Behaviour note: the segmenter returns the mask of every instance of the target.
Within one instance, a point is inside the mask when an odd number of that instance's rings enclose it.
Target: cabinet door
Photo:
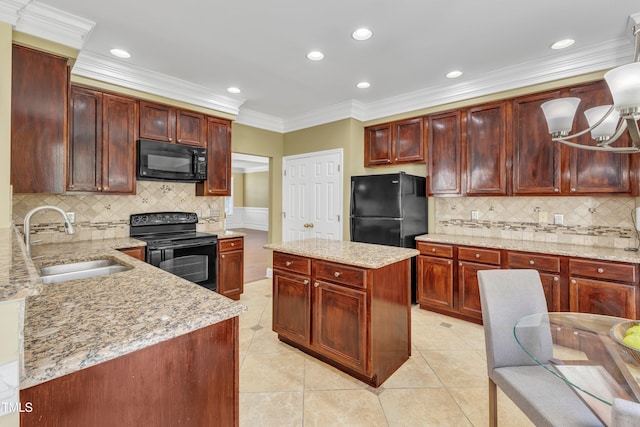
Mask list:
[[[546,101],[561,97],[560,91],[555,91],[518,98],[513,101],[513,195],[554,194],[559,194],[561,190],[561,144],[552,141],[544,115],[540,106]]]
[[[461,179],[461,156],[462,152],[461,141],[461,113],[457,111],[447,113],[429,116],[428,121],[428,137],[427,141],[428,153],[427,167],[429,187],[428,191],[430,195],[445,194],[462,194]]]
[[[418,303],[424,306],[450,310],[454,309],[453,298],[453,262],[451,259],[431,257],[421,255],[417,257],[417,297]]]
[[[176,110],[171,107],[152,103],[144,101],[139,101],[139,108],[140,121],[139,130],[140,138],[145,139],[156,140],[168,142],[174,142],[176,117]]]
[[[394,160],[396,163],[419,162],[425,162],[424,133],[424,119],[420,117],[393,123],[393,140]]]
[[[207,144],[208,166],[208,177],[205,182],[196,184],[196,195],[231,196],[231,125],[229,121],[209,117],[207,127],[208,139]]]
[[[369,376],[370,364],[368,359],[369,337],[367,299],[367,292],[318,280],[314,284],[313,309],[313,348],[320,353],[346,366]]]
[[[133,248],[129,248],[117,249],[121,252],[127,255],[137,259],[141,261],[145,261],[144,248],[142,247],[137,247]]]
[[[459,262],[458,267],[458,311],[462,314],[478,319],[482,319],[478,280],[477,276],[477,272],[481,270],[495,269],[500,267],[489,265],[479,264],[468,262]]]
[[[273,284],[273,331],[282,336],[295,342],[306,345],[310,345],[311,293],[310,277],[279,272],[280,271],[274,269]]]
[[[506,102],[475,107],[467,110],[466,119],[466,157],[467,161],[466,168],[466,176],[467,180],[466,195],[507,195],[507,154],[506,131],[508,120]]]
[[[637,299],[637,291],[636,286],[575,277],[572,276],[569,283],[570,311],[614,316],[631,319],[637,319],[636,303]]]
[[[558,274],[540,273],[540,277],[542,284],[543,289],[547,303],[547,308],[549,312],[556,312],[561,311],[561,303],[560,296],[561,292],[560,285],[560,277]]]
[[[243,250],[220,253],[219,257],[218,286],[217,291],[220,294],[235,300],[238,300],[243,292]]]
[[[369,127],[365,128],[365,147],[364,151],[365,163],[365,167],[381,165],[388,165],[392,163],[392,145],[393,133],[391,123]]]
[[[103,94],[99,91],[77,87],[71,87],[70,96],[70,112],[68,166],[67,191],[83,191],[96,192],[101,190],[102,181],[100,164],[102,160],[102,102]]]
[[[570,175],[569,193],[574,194],[597,193],[609,194],[613,193],[624,194],[631,194],[630,167],[630,162],[633,156],[602,152],[573,148],[569,148],[570,156]],[[574,126],[574,133],[589,127],[584,113],[585,110],[598,106],[612,104],[612,99],[609,90],[604,81],[593,83],[569,89],[569,95],[581,99],[576,115]],[[591,137],[589,133],[576,139],[575,142],[586,145],[597,145]],[[630,140],[629,135],[626,131],[623,136],[612,146],[630,146]]]
[[[65,189],[65,161],[67,133],[68,90],[68,74],[67,59],[19,46],[14,45],[12,50],[11,111],[11,182],[14,193],[31,193],[62,194]]]
[[[206,144],[206,119],[204,114],[188,111],[176,110],[176,134],[177,142],[181,144],[191,145],[204,147]]]
[[[103,94],[102,156],[102,191],[123,194],[135,194],[135,167],[136,163],[135,154],[136,128],[135,124],[136,112],[136,104],[134,99],[108,94]]]

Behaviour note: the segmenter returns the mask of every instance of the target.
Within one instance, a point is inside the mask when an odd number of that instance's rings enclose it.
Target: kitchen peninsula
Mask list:
[[[322,239],[309,239],[278,244],[268,244],[263,247],[273,250],[273,329],[281,340],[375,387],[380,385],[409,358],[411,353],[410,308],[410,259],[418,254],[418,250],[361,243]]]
[[[238,303],[118,251],[144,245],[142,241],[126,238],[39,245],[33,247],[34,262],[25,257],[23,243],[14,237],[11,270],[22,272],[8,282],[32,284],[25,303],[24,360],[20,394],[21,402],[30,402],[33,411],[21,413],[21,426],[91,425],[96,426],[131,425],[192,425],[238,425],[238,316],[246,308]],[[99,277],[38,285],[37,268],[48,265],[91,260],[110,259],[129,268],[125,271]]]

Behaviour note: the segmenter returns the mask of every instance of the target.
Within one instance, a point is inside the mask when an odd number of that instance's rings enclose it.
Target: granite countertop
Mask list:
[[[597,247],[590,246],[566,244],[495,238],[440,234],[427,234],[416,237],[416,241],[461,245],[532,252],[565,256],[569,256],[614,261],[636,263],[640,263],[640,253],[621,249]]]
[[[264,248],[280,252],[356,266],[375,269],[407,259],[419,254],[418,250],[364,243],[314,238],[310,239],[264,245]]]
[[[29,267],[24,280],[40,282],[32,287],[32,295],[26,297],[24,327],[24,369],[19,388],[23,389],[117,357],[236,316],[246,309],[243,305],[122,253],[115,249],[145,246],[144,242],[135,239],[125,238],[32,246],[34,261],[23,260],[24,267]],[[37,272],[41,266],[105,258],[113,259],[131,269],[110,275],[42,285]]]
[[[218,231],[213,233],[218,235],[218,240],[222,239],[235,238],[242,237],[246,236],[246,233],[234,231],[232,230],[225,230],[222,232]]]
[[[31,262],[27,262],[26,249],[21,236],[17,230],[13,227],[9,229],[0,229],[0,301],[5,301],[17,299],[22,299],[28,296],[38,294],[42,288],[42,284],[37,271]]]

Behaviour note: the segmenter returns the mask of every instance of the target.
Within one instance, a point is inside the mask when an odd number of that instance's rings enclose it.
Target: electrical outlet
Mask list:
[[[479,218],[479,211],[475,210],[472,210],[471,213],[471,220],[478,220]]]
[[[71,224],[75,224],[76,220],[75,212],[66,212],[66,216],[68,220]]]
[[[542,211],[538,212],[538,223],[548,223],[548,212],[545,212]]]
[[[564,221],[563,214],[554,214],[554,224],[557,225],[563,225]]]

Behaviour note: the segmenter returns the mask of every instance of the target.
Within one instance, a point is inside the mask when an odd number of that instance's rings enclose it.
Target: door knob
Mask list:
[[[313,222],[312,224],[311,222],[309,225],[309,228],[313,228],[314,226]]]

